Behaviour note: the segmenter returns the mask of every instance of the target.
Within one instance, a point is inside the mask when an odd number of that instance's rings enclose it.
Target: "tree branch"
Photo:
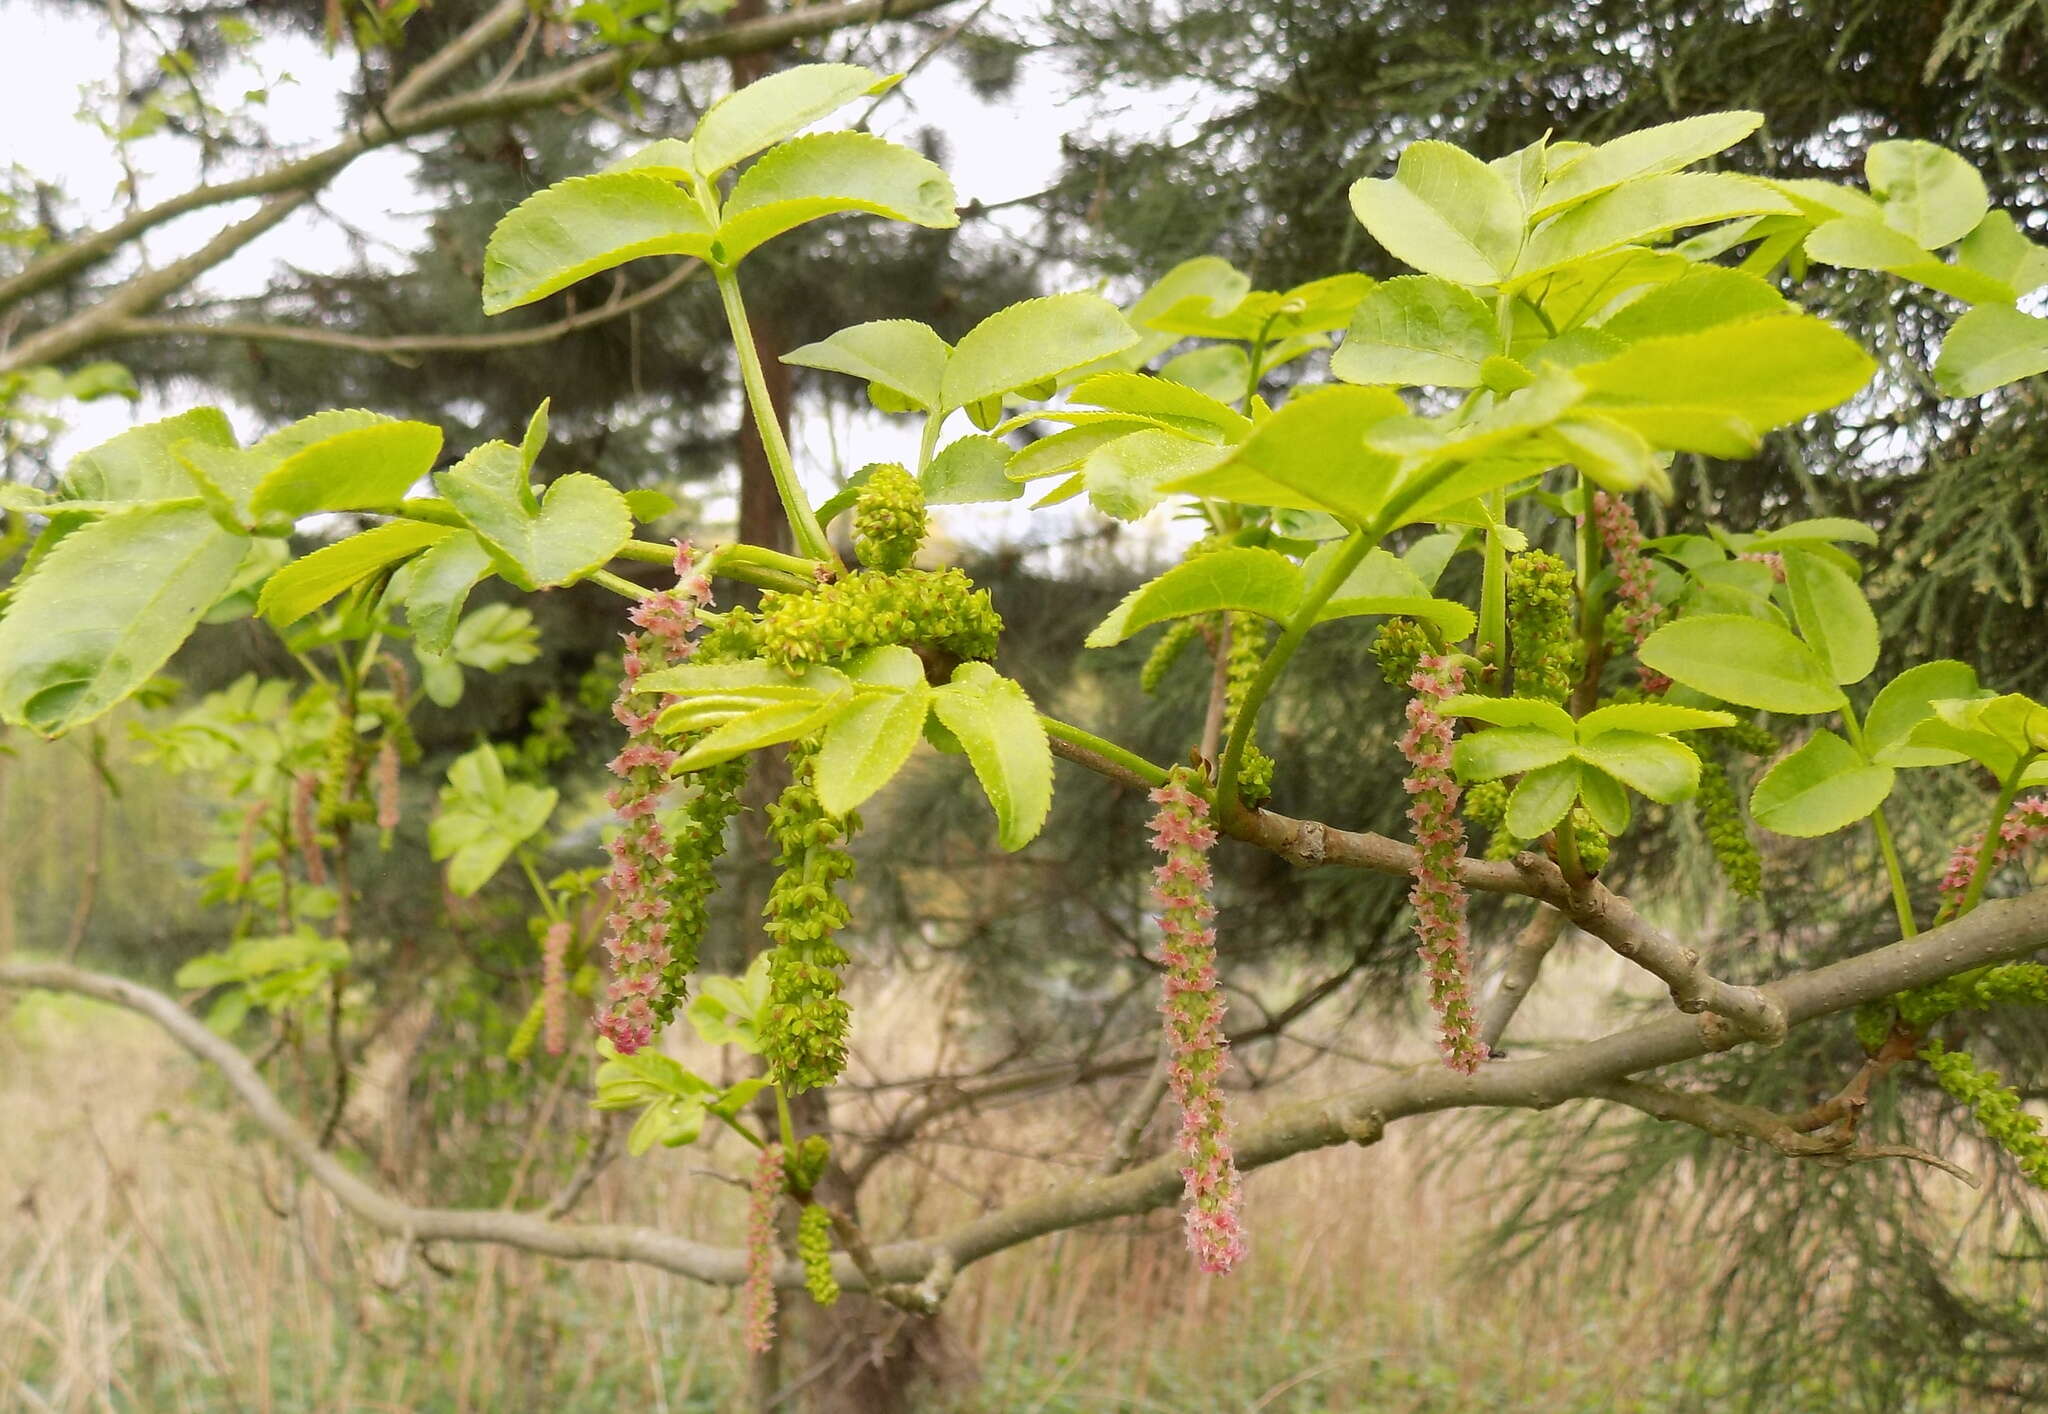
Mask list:
[[[421,356],[435,354],[480,354],[543,344],[645,307],[677,289],[704,269],[700,262],[688,259],[659,281],[627,296],[616,294],[597,308],[576,312],[538,326],[481,334],[457,335],[418,334],[377,336],[306,326],[250,321],[199,323],[176,319],[126,319],[112,327],[109,338],[218,338],[296,344],[389,359],[403,366],[415,366]]]
[[[75,992],[129,1008],[155,1021],[192,1054],[218,1067],[258,1124],[346,1207],[372,1225],[408,1240],[498,1243],[561,1259],[601,1259],[639,1263],[712,1283],[732,1285],[744,1281],[745,1255],[655,1230],[614,1224],[562,1224],[524,1213],[414,1207],[381,1192],[317,1146],[239,1051],[168,997],[134,982],[57,963],[0,961],[0,986]],[[1239,1131],[1236,1160],[1247,1171],[1317,1148],[1378,1141],[1389,1123],[1412,1116],[1470,1107],[1544,1109],[1571,1099],[1601,1097],[1604,1088],[1641,1072],[1699,1057],[1736,1042],[1710,1037],[1685,1017],[1665,1017],[1542,1057],[1492,1063],[1467,1077],[1434,1065],[1382,1077],[1339,1095],[1277,1106]],[[1790,1025],[1800,1025],[1985,965],[2015,960],[2048,946],[2048,888],[1994,903],[1916,937],[1770,984],[1761,991]],[[1180,1194],[1179,1157],[1169,1152],[1118,1175],[1084,1177],[935,1235],[874,1248],[873,1269],[888,1282],[937,1283],[977,1260],[1048,1233],[1166,1206]],[[833,1264],[841,1285],[859,1289],[865,1280],[843,1254]],[[793,1287],[803,1283],[801,1264],[787,1260],[777,1268],[777,1284]]]
[[[1496,1049],[1506,1029],[1534,986],[1544,962],[1562,934],[1566,920],[1561,912],[1547,905],[1539,905],[1537,913],[1518,934],[1496,986],[1482,1002],[1480,1036],[1482,1042],[1490,1051]]]

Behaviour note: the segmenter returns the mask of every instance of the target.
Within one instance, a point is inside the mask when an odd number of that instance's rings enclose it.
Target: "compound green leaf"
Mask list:
[[[1121,642],[1151,624],[1218,610],[1248,611],[1276,621],[1285,621],[1299,604],[1303,590],[1303,571],[1292,560],[1272,550],[1253,547],[1230,547],[1194,557],[1130,593],[1085,640],[1088,647],[1106,647]]]
[[[257,602],[258,613],[280,628],[314,611],[385,568],[417,552],[460,533],[452,527],[400,519],[353,534],[278,569],[265,582]]]
[[[942,169],[912,150],[867,133],[837,132],[794,138],[764,155],[739,178],[726,202],[709,251],[713,259],[729,267],[772,238],[809,221],[844,212],[863,212],[930,228],[948,228],[958,225],[953,187]]]
[[[631,535],[632,519],[623,496],[606,481],[582,472],[558,477],[538,503],[527,481],[526,462],[519,449],[500,441],[483,443],[437,479],[442,492],[484,544],[501,575],[528,590],[574,583],[610,560]]]
[[[433,545],[407,568],[401,597],[417,650],[430,655],[444,655],[451,646],[467,597],[474,586],[492,571],[492,556],[472,531],[458,531]]]
[[[773,702],[729,719],[691,746],[677,762],[678,770],[694,770],[714,765],[760,748],[807,736],[832,720],[854,700],[850,690],[820,700],[816,694],[808,694],[795,700]]]
[[[1411,564],[1375,547],[1331,597],[1317,617],[1317,622],[1371,615],[1396,615],[1424,620],[1439,627],[1449,642],[1458,642],[1470,636],[1476,626],[1476,616],[1461,603],[1433,597],[1429,587]],[[1303,568],[1304,583],[1312,582],[1327,559],[1338,551],[1330,544],[1311,555]]]
[[[817,759],[817,782],[820,804],[828,813],[842,816],[859,806],[895,776],[921,738],[933,691],[922,679],[902,690],[860,698],[843,710],[824,731]]]
[[[1364,179],[1350,188],[1351,208],[1370,234],[1394,256],[1415,269],[1469,285],[1498,286],[1515,267],[1523,236],[1524,214],[1520,200],[1506,177],[1475,157],[1449,144],[1427,139],[1410,145],[1400,156],[1393,179]]]
[[[1090,501],[1102,513],[1122,520],[1138,521],[1162,501],[1161,486],[1215,466],[1226,453],[1225,449],[1172,432],[1149,428],[1107,442],[1090,453],[1083,465],[1084,481]]]
[[[967,662],[957,668],[950,683],[934,692],[931,705],[936,716],[960,743],[997,817],[999,842],[1006,851],[1019,850],[1040,832],[1050,807],[1052,792],[1052,757],[1042,723],[1024,688],[980,662]]]
[[[1820,319],[1801,313],[1787,313],[1723,324],[1694,333],[1641,340],[1614,358],[1576,368],[1574,373],[1604,415],[1635,428],[1655,446],[1729,456],[1744,455],[1753,448],[1760,433],[1836,405],[1860,391],[1876,365],[1854,341]]]
[[[951,348],[928,326],[912,320],[884,320],[855,325],[784,355],[782,362],[842,373],[882,385],[900,395],[919,410],[929,411],[939,406],[942,379]]]
[[[1712,697],[1740,705],[1783,713],[1812,714],[1835,710],[1846,700],[1826,667],[1814,651],[1787,630],[1764,620],[1740,615],[1687,615],[1654,631],[1639,647],[1637,658],[1649,668]]]
[[[2048,370],[2048,320],[2026,314],[2006,305],[1981,305],[1964,314],[1951,328],[1933,368],[1936,384],[1943,393],[1955,397],[1972,397]]]
[[[675,184],[649,172],[623,171],[572,178],[549,187],[528,198],[499,221],[486,248],[483,287],[484,313],[495,314],[539,300],[588,276],[643,257],[661,255],[710,256],[712,230],[696,200]]]
[[[1560,759],[1529,772],[1516,786],[1509,798],[1504,824],[1509,833],[1518,839],[1535,840],[1550,832],[1564,817],[1580,794],[1584,772],[1575,760]]]
[[[1632,132],[1599,145],[1574,158],[1545,183],[1535,201],[1529,219],[1537,222],[1577,203],[1611,190],[1626,182],[1671,173],[1732,146],[1760,127],[1762,114],[1748,111],[1734,111],[1701,115]]]
[[[1863,726],[1863,744],[1872,762],[1893,767],[1915,767],[1951,764],[1967,758],[1960,752],[1910,744],[1913,729],[1934,717],[1933,701],[1970,698],[1980,691],[1975,669],[1956,660],[1939,660],[1903,670],[1880,690],[1868,710]]]
[[[1576,756],[1649,798],[1667,804],[1690,797],[1698,789],[1699,759],[1689,748],[1667,736],[1625,729],[1602,730],[1576,747]]]
[[[920,478],[927,505],[971,504],[1010,501],[1023,496],[1023,484],[1008,478],[1006,471],[1012,452],[1008,445],[993,437],[977,434],[959,438],[939,451]]]
[[[73,529],[14,585],[5,616],[0,618],[0,719],[53,737],[98,718],[147,682],[229,587],[247,552],[248,540],[222,530],[204,507],[143,506],[111,514]]]
[[[1531,771],[1567,760],[1575,750],[1571,738],[1539,726],[1494,726],[1460,736],[1453,747],[1453,766],[1460,780],[1483,781]]]
[[[1505,353],[1493,311],[1467,288],[1435,276],[1406,276],[1383,282],[1367,293],[1354,312],[1344,343],[1331,356],[1330,370],[1334,377],[1351,383],[1472,387],[1482,382],[1480,368],[1488,358]]]
[[[1756,823],[1778,834],[1805,838],[1832,833],[1872,814],[1890,793],[1895,776],[1891,767],[1869,763],[1854,747],[1831,731],[1821,730],[1794,752],[1782,759],[1757,783],[1749,805]]]
[[[235,439],[224,414],[217,408],[202,407],[128,430],[73,457],[58,485],[59,499],[112,502],[165,500],[188,496],[192,488],[172,449],[181,442],[195,441],[223,448],[234,448]]]
[[[1762,182],[1728,173],[1663,175],[1634,180],[1562,212],[1531,233],[1512,272],[1514,286],[1521,287],[1544,274],[1584,258],[1683,228],[1757,214],[1797,214],[1797,206]]]
[[[1788,550],[1783,553],[1787,592],[1798,631],[1842,686],[1859,682],[1874,669],[1881,646],[1877,621],[1859,585],[1833,561],[1811,552]]]
[[[1384,502],[1398,464],[1397,456],[1370,451],[1364,442],[1367,431],[1391,417],[1405,415],[1406,406],[1395,392],[1382,388],[1331,386],[1296,395],[1270,416],[1218,466],[1160,488],[1243,503],[1306,510],[1326,510],[1359,523],[1369,518]]]
[[[1659,702],[1621,703],[1597,708],[1578,720],[1578,737],[1583,742],[1590,742],[1607,732],[1619,730],[1640,733],[1660,734],[1733,726],[1737,719],[1729,713]]]
[[[392,506],[431,471],[443,442],[442,430],[427,423],[385,420],[326,436],[292,452],[268,470],[249,494],[249,511],[258,521],[270,517],[295,518],[322,511]],[[259,455],[266,449],[261,442],[251,452]]]
[[[2003,211],[1992,211],[1958,246],[1956,252],[1960,265],[1996,281],[2012,292],[2010,298],[2017,299],[2048,283],[2048,250],[2032,242],[2021,232],[2011,216]]]
[[[1536,698],[1512,697],[1499,698],[1478,694],[1461,694],[1448,699],[1440,707],[1441,713],[1484,721],[1496,726],[1513,728],[1535,727],[1570,744],[1576,740],[1577,726],[1569,713],[1556,704]]]
[[[959,340],[944,371],[940,406],[948,411],[1046,380],[1136,344],[1138,336],[1114,305],[1094,294],[1072,293],[1022,301],[988,316]]]
[[[1804,249],[1811,259],[1842,268],[1884,271],[1972,303],[2011,302],[2016,296],[2010,285],[1974,269],[1942,261],[1896,227],[1878,219],[1839,218],[1820,225],[1805,238]]]
[[[863,66],[847,64],[804,64],[780,70],[732,92],[712,105],[699,121],[689,142],[689,161],[699,175],[708,180],[755,153],[761,152],[862,96],[882,93],[899,81],[900,76],[882,76]]]
[[[1693,333],[1727,323],[1785,311],[1787,303],[1770,284],[1752,273],[1717,266],[1701,265],[1664,284],[1654,286],[1600,323],[1601,330],[1624,341]]]
[[[1866,157],[1865,172],[1871,190],[1881,203],[1885,220],[1929,251],[1960,240],[1982,221],[1989,207],[1988,193],[1981,176],[1966,160],[1935,144],[1913,139],[1873,143]]]

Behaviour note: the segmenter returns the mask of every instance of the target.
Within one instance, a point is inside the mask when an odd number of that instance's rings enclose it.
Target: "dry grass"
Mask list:
[[[142,1022],[77,1000],[33,997],[0,1028],[0,1262],[0,1407],[33,1410],[426,1410],[737,1409],[744,1382],[729,1295],[633,1267],[557,1264],[503,1251],[441,1251],[439,1274],[342,1218],[323,1192],[299,1189],[261,1140],[240,1128],[200,1070]],[[1649,1338],[1603,1273],[1582,1273],[1580,1300],[1539,1303],[1452,1270],[1486,1211],[1481,1155],[1425,1167],[1456,1131],[1441,1124],[1404,1127],[1376,1148],[1319,1153],[1253,1176],[1248,1191],[1255,1256],[1232,1278],[1206,1281],[1191,1274],[1170,1215],[1055,1238],[985,1263],[962,1278],[945,1317],[983,1378],[944,1407],[978,1411],[1187,1410],[1445,1410],[1480,1404],[1534,1411],[1657,1409],[1676,1352]],[[923,1225],[1044,1181],[1048,1166],[1007,1155],[1057,1137],[1072,1107],[1045,1107],[978,1120],[883,1182],[873,1207],[885,1215],[915,1197]],[[708,1170],[742,1162],[728,1146],[617,1165],[590,1196],[582,1216],[653,1222],[705,1238],[728,1237],[740,1203]],[[1683,1293],[1683,1272],[1632,1272],[1632,1285],[1665,1296]],[[892,1067],[937,1042],[889,1025]]]

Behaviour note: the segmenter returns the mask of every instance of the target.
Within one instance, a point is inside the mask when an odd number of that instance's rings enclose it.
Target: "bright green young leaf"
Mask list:
[[[478,445],[455,466],[437,478],[439,488],[490,553],[500,575],[526,590],[572,583],[606,564],[632,535],[632,518],[621,494],[607,482],[583,472],[558,477],[538,503],[528,482],[526,464],[518,449],[498,440]]]
[[[908,148],[865,133],[837,132],[794,138],[764,155],[740,177],[727,200],[710,249],[711,257],[728,268],[774,237],[811,220],[846,212],[863,212],[929,228],[948,228],[958,225],[953,187],[941,168]]]
[[[1457,737],[1453,750],[1453,765],[1459,780],[1483,781],[1536,770],[1571,758],[1574,748],[1570,738],[1534,725],[1489,727]]]
[[[1250,279],[1219,256],[1202,256],[1183,261],[1171,268],[1128,308],[1128,320],[1140,334],[1139,341],[1094,365],[1104,371],[1118,370],[1129,371],[1143,367],[1179,340],[1179,333],[1154,329],[1152,320],[1196,300],[1220,315],[1238,305],[1250,290]],[[1243,348],[1232,348],[1225,351],[1246,360]],[[1241,373],[1233,389],[1241,390],[1245,381]]]
[[[2023,694],[2008,693],[1964,699],[1941,699],[1931,704],[1937,718],[1956,729],[1988,735],[1996,739],[2018,758],[2048,751],[2048,708]]]
[[[1160,377],[1189,387],[1212,399],[1220,401],[1242,396],[1251,375],[1250,357],[1247,348],[1236,344],[1210,344],[1174,356],[1160,370]]]
[[[1523,358],[1531,345],[1552,341],[1561,333],[1604,320],[1642,290],[1692,275],[1702,267],[1682,256],[1629,245],[1570,263],[1547,274],[1522,289],[1513,311],[1517,320],[1512,354]],[[1524,305],[1524,300],[1534,303],[1541,317]]]
[[[109,515],[74,528],[14,585],[0,628],[0,719],[54,737],[97,718],[144,685],[180,645],[230,585],[245,556],[248,541],[223,531],[204,508],[189,506],[142,507]]]
[[[324,547],[276,571],[267,579],[258,600],[258,611],[272,623],[281,626],[298,620],[387,567],[458,532],[452,527],[402,520],[373,527]]]
[[[224,414],[215,408],[203,407],[130,429],[72,458],[59,482],[58,497],[65,500],[98,501],[151,501],[181,498],[191,494],[191,485],[171,449],[181,442],[194,441],[231,449],[236,442]]]
[[[1052,793],[1052,758],[1042,722],[1024,689],[981,662],[961,663],[949,684],[933,692],[933,713],[960,743],[997,817],[999,842],[1006,851],[1019,850],[1038,834],[1049,811]]]
[[[1276,621],[1285,621],[1299,604],[1303,592],[1302,571],[1292,560],[1271,550],[1251,547],[1230,547],[1194,557],[1130,593],[1085,640],[1088,647],[1104,647],[1119,643],[1146,627],[1162,621],[1221,610],[1246,610]]]
[[[1458,642],[1470,636],[1476,626],[1476,616],[1461,603],[1433,597],[1429,586],[1408,562],[1375,548],[1344,581],[1317,616],[1318,622],[1358,616],[1397,615],[1434,623],[1450,642]],[[1330,544],[1309,557],[1303,568],[1303,582],[1313,582],[1323,563],[1338,550]]]
[[[1594,823],[1608,835],[1618,836],[1626,832],[1632,819],[1632,798],[1623,784],[1600,769],[1579,763],[1580,798]]]
[[[716,663],[689,662],[643,675],[636,684],[640,691],[676,694],[685,697],[720,693],[781,692],[789,696],[807,696],[812,700],[850,692],[853,682],[838,669],[820,664],[806,666],[801,673],[793,674],[763,659]]]
[[[1670,737],[1625,729],[1602,730],[1576,747],[1576,758],[1595,767],[1651,799],[1668,804],[1690,797],[1698,789],[1699,758],[1688,748]]]
[[[1881,805],[1892,789],[1895,774],[1890,766],[1871,764],[1853,747],[1831,731],[1820,730],[1795,752],[1782,759],[1757,783],[1750,801],[1751,814],[1758,824],[1778,834],[1805,838],[1829,834],[1868,816]]]
[[[1406,407],[1397,394],[1382,388],[1331,386],[1296,395],[1270,416],[1217,467],[1160,488],[1250,504],[1330,512],[1357,523],[1371,518],[1384,502],[1397,462],[1396,457],[1367,450],[1365,433],[1390,417],[1405,415]]]
[[[850,691],[819,701],[812,697],[773,703],[736,716],[705,735],[685,752],[676,765],[683,770],[695,770],[714,765],[754,750],[807,736],[832,720],[853,701]]]
[[[1542,187],[1530,213],[1531,221],[1540,221],[1570,206],[1634,180],[1668,174],[1721,151],[1744,139],[1762,123],[1762,114],[1748,111],[1734,111],[1701,115],[1628,133],[1593,148],[1572,160]]]
[[[928,325],[907,319],[874,321],[843,329],[825,339],[799,348],[783,356],[783,363],[838,372],[884,386],[905,397],[917,410],[929,411],[939,406],[942,379],[951,348]]]
[[[1653,286],[1600,323],[1600,330],[1626,341],[1694,333],[1727,323],[1786,311],[1787,303],[1768,282],[1748,272],[1711,265],[1698,265],[1672,281]]]
[[[1580,741],[1590,742],[1609,731],[1660,734],[1733,726],[1737,720],[1733,714],[1660,702],[1621,703],[1597,708],[1578,720],[1577,729]]]
[[[1836,517],[1820,517],[1792,522],[1770,531],[1758,534],[1746,542],[1746,548],[1751,549],[1808,544],[1830,544],[1843,541],[1871,546],[1879,544],[1879,537],[1872,527],[1862,522]]]
[[[440,429],[425,423],[386,420],[326,437],[294,452],[269,469],[250,495],[249,510],[258,520],[272,515],[295,518],[322,511],[375,508],[395,504],[432,469],[444,438]],[[260,454],[262,444],[251,450]]]
[[[1989,208],[1989,196],[1981,176],[1967,161],[1934,143],[1907,140],[1875,142],[1866,155],[1865,172],[1871,191],[1882,204],[1884,219],[1928,251],[1959,241],[1980,223]]]
[[[859,806],[894,777],[922,736],[925,719],[931,704],[932,690],[922,679],[902,691],[875,695],[857,700],[825,728],[817,760],[817,785],[821,807],[830,814],[842,816]]]
[[[470,590],[491,572],[492,558],[474,532],[459,531],[433,545],[407,567],[400,597],[418,651],[436,656],[448,652]]]
[[[1804,250],[1811,259],[1842,268],[1883,271],[1973,303],[2009,303],[2017,296],[2006,283],[1967,267],[1943,262],[1898,228],[1878,219],[1837,218],[1819,226],[1805,238]]]
[[[1023,495],[1022,483],[1010,480],[1005,471],[1012,453],[1009,446],[993,437],[977,434],[959,438],[939,451],[920,478],[927,505],[972,504],[1015,500]]]
[[[447,781],[440,793],[439,809],[429,828],[430,853],[436,861],[447,860],[448,885],[458,896],[471,897],[492,878],[514,850],[544,828],[559,798],[555,790],[507,780],[497,752],[488,742],[459,757],[449,768]]]
[[[1494,311],[1465,287],[1434,276],[1407,276],[1383,282],[1370,291],[1356,308],[1344,342],[1331,356],[1332,376],[1350,383],[1473,387],[1481,382],[1480,367],[1488,358],[1505,353]]]
[[[1859,585],[1835,563],[1816,554],[1789,549],[1783,553],[1787,594],[1799,632],[1841,686],[1859,682],[1875,668],[1880,649],[1878,623]]]
[[[706,110],[690,138],[690,162],[700,176],[709,180],[748,157],[765,150],[861,96],[880,94],[896,84],[900,76],[882,76],[862,66],[846,64],[805,64],[783,69],[733,91]]]
[[[1533,727],[1560,738],[1569,745],[1577,740],[1577,726],[1570,714],[1558,705],[1541,699],[1518,697],[1493,697],[1480,694],[1461,694],[1448,699],[1440,705],[1440,713],[1484,721],[1496,726],[1514,728]]]
[[[713,1046],[733,1044],[749,1054],[760,1054],[760,1036],[766,1028],[772,996],[769,950],[764,950],[753,959],[742,977],[711,975],[700,979],[687,1016],[701,1039]]]
[[[1973,397],[2048,370],[2048,320],[2030,315],[2009,306],[1982,305],[1963,315],[1949,331],[1932,371],[1941,392],[1951,397]]]
[[[1189,386],[1162,378],[1138,373],[1114,372],[1093,375],[1075,384],[1069,394],[1072,403],[1161,420],[1178,429],[1220,441],[1239,441],[1252,430],[1252,421],[1228,405]]]
[[[1370,234],[1395,257],[1419,271],[1469,285],[1498,286],[1515,267],[1523,236],[1524,212],[1516,192],[1503,175],[1475,157],[1449,144],[1428,140],[1412,143],[1400,156],[1393,179],[1364,179],[1350,188],[1351,208]]]
[[[1764,183],[1730,173],[1658,175],[1630,182],[1564,211],[1531,233],[1512,272],[1514,287],[1521,288],[1543,275],[1581,259],[1683,228],[1757,214],[1797,214],[1797,207]]]
[[[1162,501],[1161,487],[1211,468],[1227,454],[1226,449],[1157,428],[1142,430],[1108,442],[1091,452],[1083,464],[1084,481],[1091,503],[1104,514],[1131,522],[1140,519]]]
[[[699,204],[679,186],[652,173],[626,171],[571,178],[533,194],[499,221],[485,250],[483,309],[490,316],[539,300],[586,277],[646,256],[679,255],[709,259],[712,231]]]
[[[1735,615],[1687,615],[1654,631],[1638,649],[1638,659],[1651,669],[1710,696],[1739,705],[1776,712],[1810,714],[1834,711],[1846,700],[1825,665],[1813,651],[1784,628],[1759,619]]]
[[[1728,456],[1747,455],[1761,433],[1849,399],[1867,383],[1876,365],[1855,342],[1818,318],[1794,312],[1724,324],[1690,334],[1642,340],[1612,359],[1573,370],[1603,414],[1638,429],[1654,446]]]
[[[2021,298],[2048,283],[2048,250],[2027,239],[2008,212],[1992,211],[1958,245],[1956,253],[1960,265],[1996,281],[2011,291],[2010,299]]]
[[[1910,745],[1909,738],[1916,727],[1934,717],[1932,703],[1938,700],[1968,698],[1979,694],[1978,676],[1972,667],[1954,660],[1937,660],[1902,671],[1880,690],[1869,709],[1863,725],[1863,742],[1872,762],[1893,767],[1913,767],[1951,764],[1966,758],[1957,751]]]
[[[1556,448],[1559,458],[1577,467],[1590,481],[1608,490],[1626,493],[1646,488],[1661,496],[1671,495],[1671,482],[1662,461],[1643,433],[1616,418],[1592,412],[1585,412],[1560,418],[1545,430],[1545,439]]]
[[[1579,795],[1583,773],[1578,763],[1568,759],[1559,759],[1527,773],[1510,794],[1504,824],[1509,833],[1518,839],[1535,840],[1550,832],[1565,816]]]
[[[1363,273],[1346,273],[1305,283],[1286,291],[1248,291],[1236,304],[1225,307],[1203,293],[1192,296],[1149,318],[1149,327],[1170,333],[1205,338],[1274,344],[1343,327],[1375,282]]]
[[[940,403],[944,409],[958,408],[1048,379],[1136,344],[1138,336],[1115,306],[1095,294],[1072,293],[1022,301],[988,316],[959,340],[944,370]]]

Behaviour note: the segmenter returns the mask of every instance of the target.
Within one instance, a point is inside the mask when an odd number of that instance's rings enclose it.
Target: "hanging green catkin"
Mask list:
[[[683,781],[697,785],[697,793],[682,809],[675,831],[669,865],[671,881],[666,891],[672,928],[669,961],[664,969],[662,989],[649,1001],[660,1024],[667,1025],[687,996],[687,982],[696,967],[703,940],[709,930],[709,902],[717,887],[716,864],[726,849],[728,823],[741,808],[740,793],[747,775],[749,757],[742,756],[684,775]]]
[[[1920,1053],[1944,1091],[1967,1106],[1985,1134],[2014,1158],[2025,1177],[2034,1185],[2048,1191],[2048,1137],[2044,1137],[2040,1119],[2026,1110],[2018,1092],[2006,1085],[1996,1072],[1978,1065],[1967,1052],[1949,1051],[1937,1040]]]
[[[851,915],[835,889],[853,873],[854,861],[843,843],[858,819],[831,817],[820,806],[815,787],[815,744],[803,741],[790,748],[791,784],[768,812],[768,833],[778,847],[778,873],[765,909],[766,929],[776,946],[769,959],[770,1002],[762,1046],[771,1079],[793,1094],[831,1083],[844,1067],[849,1008],[841,994],[840,970],[850,958],[833,939]]]
[[[1561,703],[1569,696],[1580,671],[1582,651],[1575,629],[1578,604],[1573,570],[1556,556],[1543,551],[1529,551],[1512,556],[1508,561],[1506,591],[1511,643],[1512,688],[1515,696]]]
[[[903,570],[911,564],[929,530],[923,491],[916,479],[901,464],[871,464],[854,504],[853,533],[855,554],[865,567],[886,573]]]
[[[1174,664],[1188,645],[1201,637],[1203,624],[1201,617],[1190,617],[1173,621],[1151,651],[1140,671],[1140,687],[1146,694],[1155,693]]]
[[[1226,738],[1235,730],[1236,722],[1264,660],[1271,631],[1270,621],[1252,613],[1235,611],[1228,614],[1229,636],[1226,665],[1224,734]],[[1240,764],[1238,782],[1240,800],[1253,807],[1270,796],[1275,763],[1253,740],[1248,740]]]
[[[1698,790],[1693,801],[1696,817],[1726,881],[1736,894],[1752,899],[1761,897],[1761,859],[1744,820],[1737,794],[1724,763],[1714,748],[1694,740],[1700,751],[1700,774]]]
[[[809,1203],[803,1210],[799,1220],[796,1241],[798,1255],[804,1268],[806,1288],[816,1304],[826,1307],[834,1305],[839,1298],[840,1288],[832,1271],[831,1258],[831,1220],[828,1211],[818,1203]]]

